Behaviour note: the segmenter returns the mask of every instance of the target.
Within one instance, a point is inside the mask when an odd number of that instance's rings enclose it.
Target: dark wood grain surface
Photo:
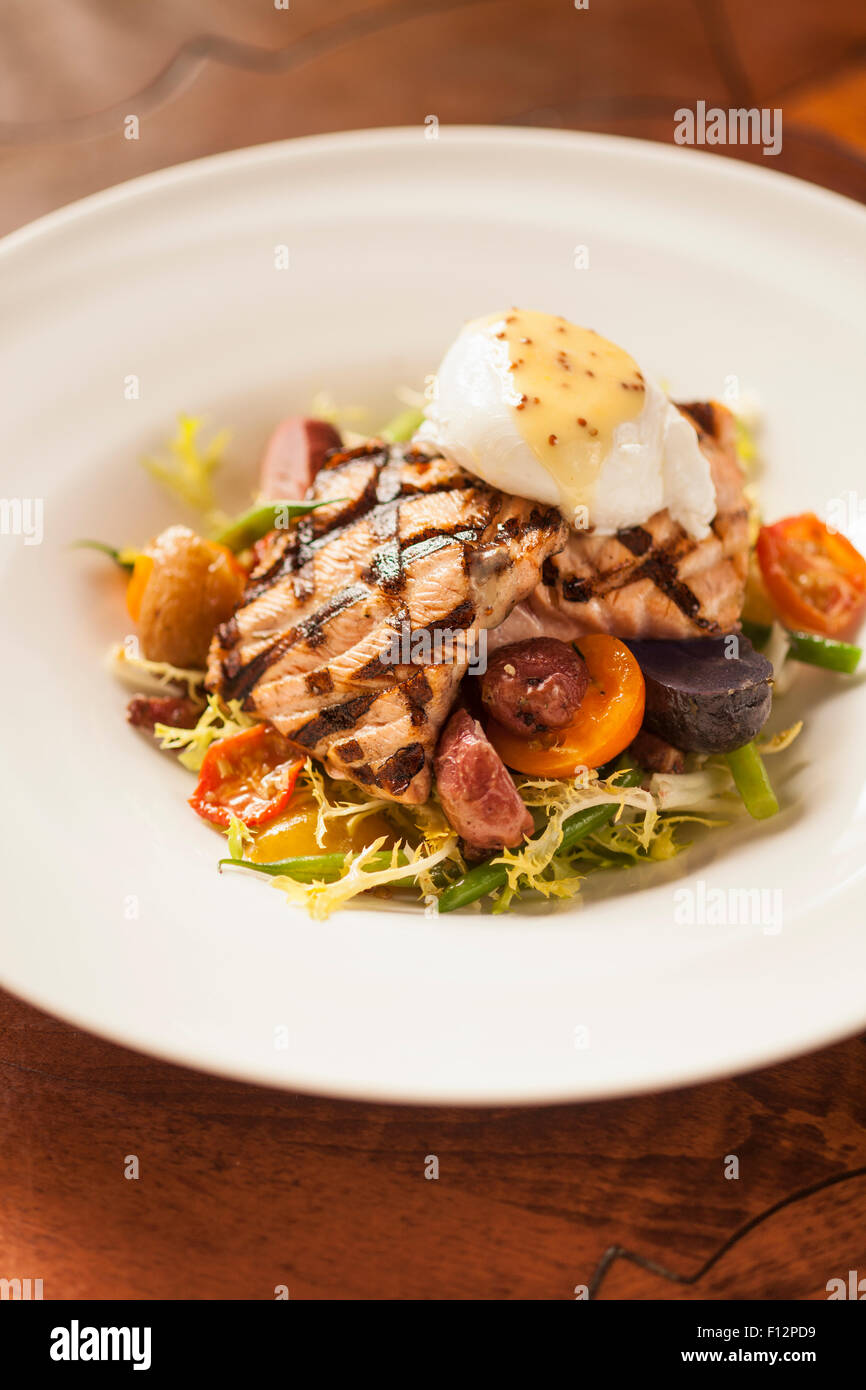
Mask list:
[[[295,1298],[572,1299],[585,1286],[598,1298],[825,1298],[828,1280],[866,1269],[866,1041],[861,1038],[757,1074],[658,1097],[534,1110],[385,1107],[282,1094],[211,1078],[152,1061],[82,1033],[0,994],[0,1277],[43,1278],[45,1297],[270,1299],[280,1284]],[[597,130],[671,141],[676,108],[697,102],[782,108],[785,140],[773,166],[866,201],[866,10],[845,0],[658,0],[591,0],[585,12],[562,0],[328,0],[291,0],[290,10],[232,0],[7,0],[0,12],[0,232],[75,198],[155,168],[223,149],[318,131],[439,121],[531,124]],[[141,139],[123,140],[123,117],[140,117]],[[429,1154],[439,1160],[438,1180],[424,1178]],[[763,161],[759,150],[737,149],[724,154]],[[131,1154],[138,1158],[139,1177],[127,1178]]]

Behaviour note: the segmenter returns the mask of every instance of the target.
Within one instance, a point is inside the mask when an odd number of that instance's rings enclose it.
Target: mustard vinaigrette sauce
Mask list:
[[[505,315],[492,316],[488,322],[496,329],[494,336],[505,348],[514,392],[507,397],[517,428],[546,471],[554,478],[567,505],[574,511],[591,503],[597,476],[604,458],[611,452],[615,427],[636,418],[644,407],[645,381],[634,359],[620,347],[590,330],[543,312],[513,309]]]

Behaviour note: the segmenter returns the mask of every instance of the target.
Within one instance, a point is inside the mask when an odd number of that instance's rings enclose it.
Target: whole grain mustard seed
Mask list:
[[[551,446],[555,446],[558,441],[556,434],[551,433],[548,437],[548,442]]]
[[[590,427],[588,431],[589,435],[594,437],[598,435],[598,429],[594,427]]]
[[[587,423],[586,419],[582,417],[577,417],[577,423],[582,427],[586,427]]]

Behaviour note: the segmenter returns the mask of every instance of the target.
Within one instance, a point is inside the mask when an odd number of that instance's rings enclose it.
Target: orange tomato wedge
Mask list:
[[[127,586],[126,595],[126,604],[129,615],[135,623],[139,621],[144,592],[151,575],[154,563],[153,557],[142,552],[136,557],[132,573]]]
[[[645,682],[638,663],[624,643],[606,633],[579,638],[574,644],[588,666],[590,684],[573,722],[562,730],[525,738],[511,732],[491,718],[487,723],[486,734],[508,767],[533,776],[554,778],[573,774],[582,767],[595,768],[615,757],[629,745],[642,725],[645,701]]]

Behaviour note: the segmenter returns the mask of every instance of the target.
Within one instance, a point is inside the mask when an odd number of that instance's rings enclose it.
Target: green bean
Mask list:
[[[454,911],[488,895],[504,885],[507,880],[506,867],[503,865],[486,862],[471,868],[464,877],[443,892],[438,900],[438,913]]]
[[[789,642],[788,659],[845,674],[854,674],[862,655],[861,648],[852,644],[800,631],[786,629]],[[772,629],[767,625],[754,623],[742,619],[743,632],[758,650],[765,647]]]
[[[274,876],[290,877],[302,883],[311,883],[315,881],[334,882],[344,874],[345,856],[342,852],[322,855],[304,856],[268,863],[258,863],[244,859],[226,858],[219,860],[219,866],[230,865]],[[371,856],[364,866],[365,871],[376,872],[392,867],[393,860],[391,851],[383,850]],[[396,863],[404,867],[408,862],[404,854],[398,853]]]
[[[223,545],[235,553],[250,546],[269,532],[294,517],[305,514],[319,507],[346,499],[329,499],[312,502],[293,500],[272,501],[256,504],[225,525],[213,538],[216,543]]]
[[[862,655],[861,648],[852,644],[807,633],[791,630],[788,634],[791,643],[789,655],[791,659],[818,667],[851,675],[856,670]]]
[[[407,441],[412,437],[424,419],[424,412],[414,406],[401,412],[389,421],[381,433],[383,438],[388,442],[394,443]]]
[[[81,539],[71,543],[71,548],[85,548],[94,550],[104,554],[113,560],[115,564],[126,572],[130,573],[134,567],[134,553],[118,549],[100,541],[89,539]]]
[[[748,812],[753,818],[760,819],[768,818],[778,812],[779,804],[771,785],[762,759],[754,744],[751,742],[725,755],[736,785]]]
[[[508,882],[506,865],[486,862],[470,869],[463,878],[444,891],[438,901],[438,913],[454,911],[488,895]],[[567,851],[576,843],[612,821],[619,810],[619,804],[610,803],[581,810],[564,822],[562,838],[557,854]],[[627,787],[639,785],[644,775],[639,769],[626,769],[616,785]],[[531,838],[538,839],[543,830]]]

